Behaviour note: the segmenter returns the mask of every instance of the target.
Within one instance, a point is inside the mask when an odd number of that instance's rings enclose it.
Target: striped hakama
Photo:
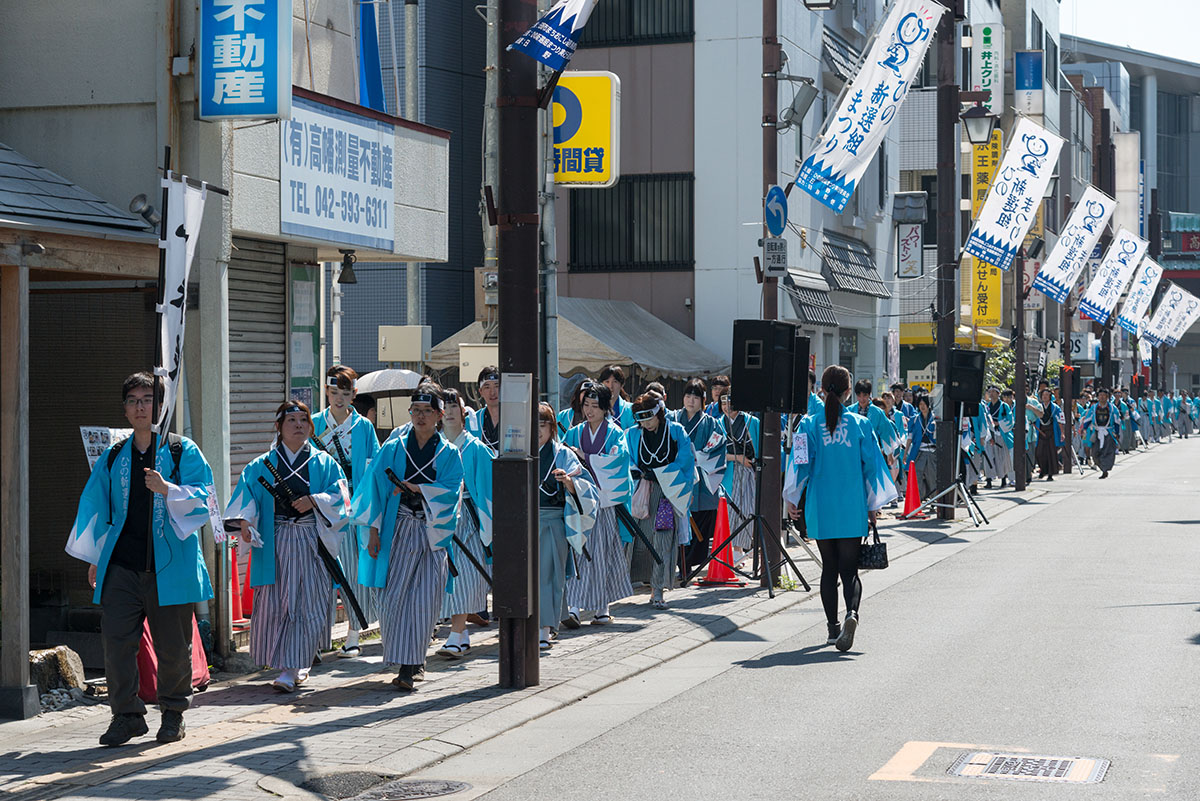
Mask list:
[[[1012,474],[1012,450],[1006,447],[1002,440],[993,440],[985,444],[986,453],[991,462],[984,460],[985,477],[990,480],[1010,478]]]
[[[650,514],[648,518],[638,521],[639,526],[662,560],[661,564],[655,562],[642,542],[634,539],[634,564],[643,563],[642,559],[649,563],[649,582],[652,592],[675,587],[674,575],[678,558],[677,550],[681,526],[690,530],[689,518],[673,509],[675,524],[671,529],[659,531],[654,529],[654,521],[659,503],[664,497],[660,485],[652,481],[649,504]]]
[[[736,464],[731,461],[726,468],[733,471],[732,488],[729,510],[729,521],[731,533],[755,514],[756,482],[754,470],[741,464]],[[753,546],[753,523],[743,528],[731,541],[732,547],[749,551]]]
[[[408,507],[401,504],[391,545],[385,584],[379,595],[384,663],[388,665],[423,665],[442,604],[447,576],[447,556],[445,550],[432,548],[428,541],[424,517],[415,515]]]
[[[563,618],[564,596],[569,545],[566,538],[566,525],[563,507],[540,507],[539,515],[539,626],[557,628]]]
[[[337,555],[340,563],[350,585],[350,589],[360,604],[368,625],[379,620],[378,589],[366,586],[358,583],[358,563],[360,551],[355,527],[351,526],[342,538]],[[360,624],[349,603],[340,589],[336,588],[331,595],[330,622],[331,627],[336,620],[338,597],[342,597],[342,604],[349,622],[350,629],[357,629]]]
[[[279,669],[303,669],[311,667],[320,645],[328,636],[327,611],[332,593],[329,577],[317,553],[317,525],[314,516],[309,514],[297,521],[277,520],[275,529],[276,583],[256,588],[250,639],[250,655],[256,663]]]
[[[619,535],[615,507],[608,507],[599,510],[594,528],[588,538],[588,551],[592,558],[590,562],[584,557],[576,557],[580,577],[568,579],[566,586],[566,597],[569,606],[585,610],[597,611],[633,594],[624,547]]]
[[[1187,411],[1181,409],[1176,419],[1177,430],[1180,436],[1190,436],[1193,429],[1192,422]]]
[[[1136,450],[1137,445],[1135,432],[1131,420],[1125,420],[1121,428],[1120,441],[1120,449],[1125,452]]]
[[[489,587],[485,578],[460,549],[455,550],[455,563],[458,574],[453,583],[452,593],[445,594],[442,602],[441,617],[450,617],[454,615],[476,613],[486,608]],[[463,507],[458,519],[456,535],[480,564],[490,572],[483,544],[471,515]]]

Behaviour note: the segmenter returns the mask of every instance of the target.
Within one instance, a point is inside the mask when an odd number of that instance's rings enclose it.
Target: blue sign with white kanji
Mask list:
[[[786,225],[788,216],[787,199],[783,189],[777,185],[772,185],[766,194],[764,202],[764,218],[766,226],[771,236],[781,236]]]
[[[284,0],[200,0],[196,57],[196,84],[200,120],[214,120],[235,118],[269,119],[290,117],[291,104],[292,2]]]

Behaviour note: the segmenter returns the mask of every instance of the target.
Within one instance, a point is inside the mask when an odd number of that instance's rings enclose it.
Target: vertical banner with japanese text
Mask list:
[[[196,88],[199,118],[203,120],[287,118],[290,114],[292,91],[292,3],[281,0],[199,0],[195,56]]]
[[[1046,189],[1058,162],[1058,155],[1065,140],[1027,118],[1021,118],[1018,122],[981,212],[977,217],[964,248],[965,252],[1003,270],[1009,269],[1024,238],[1034,221]]]
[[[843,211],[905,99],[933,39],[934,31],[947,8],[932,0],[896,0],[879,26],[860,70],[843,94],[838,108],[827,121],[820,137],[796,178],[795,184],[838,214]]]
[[[917,278],[924,274],[924,263],[923,223],[902,223],[897,226],[897,278]]]
[[[1089,286],[1079,306],[1081,312],[1102,325],[1107,323],[1112,311],[1147,250],[1148,242],[1122,227],[1114,238],[1100,266],[1098,273]]]
[[[1000,269],[977,258],[972,258],[972,322],[974,326],[997,327],[1001,325],[1003,283]],[[1002,131],[995,130],[989,144],[973,146],[971,174],[971,198],[973,219],[979,214],[983,206],[992,180],[1000,163],[1002,150]]]
[[[1004,100],[1004,27],[998,23],[987,23],[973,27],[973,44],[971,52],[971,90],[976,91],[991,91],[991,99],[983,104],[987,109],[998,113],[1003,110]]]
[[[1117,321],[1119,325],[1131,334],[1137,335],[1139,325],[1151,303],[1156,289],[1163,275],[1163,269],[1152,258],[1146,257],[1142,261]]]
[[[559,0],[554,6],[512,44],[507,48],[523,53],[557,71],[565,70],[576,49],[583,30],[598,0]]]
[[[1093,186],[1088,186],[1072,213],[1044,267],[1038,274],[1032,287],[1060,304],[1065,303],[1071,291],[1105,229],[1116,206],[1116,201]]]

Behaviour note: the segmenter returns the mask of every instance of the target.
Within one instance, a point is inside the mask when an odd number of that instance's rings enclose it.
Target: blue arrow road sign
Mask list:
[[[783,189],[776,185],[772,185],[767,192],[764,203],[764,216],[766,227],[772,236],[781,236],[786,225],[788,213],[787,208],[787,199]]]

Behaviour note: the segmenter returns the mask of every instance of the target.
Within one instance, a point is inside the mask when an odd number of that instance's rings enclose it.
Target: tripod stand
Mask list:
[[[726,498],[728,507],[732,508],[743,520],[722,542],[714,544],[707,559],[688,574],[684,581],[685,585],[689,583],[703,570],[714,561],[724,565],[732,571],[749,579],[756,579],[762,574],[748,573],[719,557],[720,552],[740,534],[747,526],[754,525],[755,564],[759,563],[759,554],[761,554],[761,569],[766,570],[769,577],[775,569],[782,568],[785,563],[791,567],[806,592],[812,590],[781,541],[780,548],[782,559],[777,563],[768,563],[766,542],[767,522],[761,513],[762,495],[762,429],[760,425],[759,436],[756,445],[758,458],[754,459],[756,484],[755,507],[753,514],[747,516],[730,498]],[[769,597],[775,597],[774,582],[768,582]],[[768,411],[763,414],[777,413]]]
[[[966,508],[975,526],[981,526],[980,519],[985,523],[990,523],[974,498],[969,494],[961,479],[962,457],[962,448],[955,442],[955,461],[954,480],[950,485],[937,491],[929,498],[923,501],[918,508],[902,516],[901,519],[909,519],[914,516],[934,507],[941,508],[956,508],[961,505]],[[957,418],[961,419],[963,411],[963,404],[959,401]],[[951,495],[949,502],[944,502],[940,499]]]

